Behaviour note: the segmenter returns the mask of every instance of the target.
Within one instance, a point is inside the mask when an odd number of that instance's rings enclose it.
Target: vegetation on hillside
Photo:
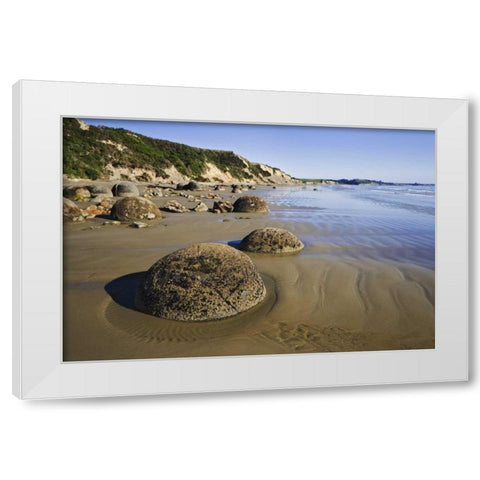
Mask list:
[[[256,176],[268,177],[272,175],[260,165],[246,161],[232,151],[213,150],[194,147],[160,139],[156,139],[121,129],[91,126],[87,129],[82,127],[78,120],[73,118],[63,118],[63,164],[64,174],[76,178],[102,179],[105,175],[105,168],[109,163],[114,167],[144,168],[154,170],[157,176],[166,177],[165,170],[173,165],[180,173],[192,179],[200,181],[205,180],[202,176],[206,169],[206,162],[213,164],[223,172],[229,172],[235,179],[248,181]],[[246,171],[244,160],[248,166]]]

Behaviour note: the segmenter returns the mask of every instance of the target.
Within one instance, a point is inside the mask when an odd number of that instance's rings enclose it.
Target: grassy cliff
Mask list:
[[[289,176],[277,169],[250,162],[231,151],[203,149],[164,140],[147,137],[124,129],[90,126],[74,118],[63,118],[63,166],[65,174],[73,178],[86,178],[94,180],[105,178],[107,164],[113,167],[140,168],[153,170],[157,177],[168,177],[166,170],[173,166],[181,174],[194,180],[203,181],[210,180],[203,176],[211,164],[223,172],[228,173],[238,181],[261,181],[270,182],[269,177],[280,177],[288,183]]]

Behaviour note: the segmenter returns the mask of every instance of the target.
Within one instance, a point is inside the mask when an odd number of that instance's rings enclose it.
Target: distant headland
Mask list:
[[[298,179],[304,184],[311,185],[315,184],[322,185],[358,185],[389,186],[433,186],[436,184],[430,183],[419,183],[415,182],[411,183],[405,183],[385,182],[380,180],[364,179],[347,179],[343,178],[341,179]]]

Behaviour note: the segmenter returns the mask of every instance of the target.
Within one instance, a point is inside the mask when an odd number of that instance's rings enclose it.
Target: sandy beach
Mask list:
[[[181,213],[162,212],[163,217],[146,228],[131,228],[129,224],[109,225],[107,216],[97,216],[80,223],[64,225],[64,361],[71,361],[293,353],[434,348],[434,270],[431,259],[426,263],[410,261],[405,241],[381,247],[341,245],[325,232],[334,233],[334,226],[323,221],[313,221],[305,208],[292,220],[281,201],[269,202],[270,214],[254,214],[197,212]],[[139,312],[135,306],[135,292],[145,272],[160,258],[182,247],[201,242],[223,243],[236,247],[241,239],[256,228],[278,227],[287,229],[304,241],[306,247],[296,255],[248,254],[258,268],[267,288],[266,298],[258,305],[239,315],[220,320],[197,323],[172,321]],[[172,199],[192,208],[201,200],[211,209],[214,199],[206,198],[214,193],[231,201],[243,195],[208,191],[191,192],[192,198],[175,194],[169,197],[151,198],[160,208]],[[272,193],[271,187],[259,187],[254,194]],[[285,187],[279,186],[274,193],[280,197]],[[85,207],[90,204],[80,202],[78,206]]]

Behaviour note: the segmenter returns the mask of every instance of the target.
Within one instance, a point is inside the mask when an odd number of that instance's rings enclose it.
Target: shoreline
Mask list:
[[[201,242],[234,243],[255,229],[267,226],[286,228],[301,238],[316,228],[314,224],[299,219],[293,222],[275,215],[283,208],[271,205],[272,214],[251,214],[176,213],[162,212],[163,219],[152,223],[149,228],[135,229],[126,225],[104,225],[106,218],[96,217],[77,224],[65,224],[64,229],[64,361],[71,361],[236,355],[434,348],[434,270],[406,263],[370,259],[360,255],[356,258],[334,245],[306,244],[305,249],[297,255],[276,256],[249,254],[267,283],[267,299],[253,309],[231,318],[198,324],[168,321],[139,312],[132,308],[131,295],[142,274],[161,257],[183,246]],[[186,192],[199,200],[181,196],[150,198],[160,207],[172,198],[190,208],[200,200],[210,208],[214,199],[204,197],[214,193],[229,201],[245,194],[258,194],[248,191],[238,194],[208,191]]]

